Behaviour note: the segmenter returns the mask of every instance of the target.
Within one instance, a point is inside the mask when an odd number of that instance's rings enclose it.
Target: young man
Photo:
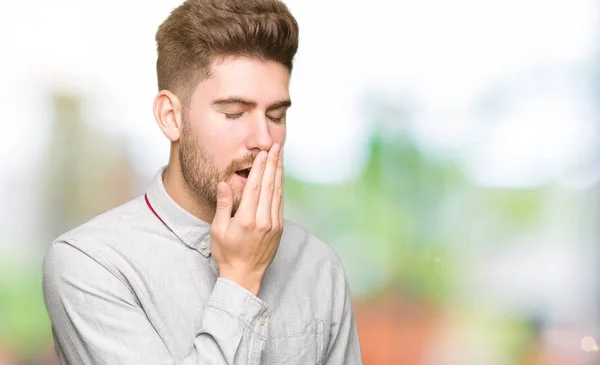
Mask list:
[[[61,364],[340,364],[361,364],[361,359],[351,298],[340,259],[331,248],[303,228],[283,219],[283,146],[286,133],[286,110],[290,105],[289,80],[298,43],[298,25],[286,6],[278,0],[189,0],[173,11],[157,31],[159,92],[154,101],[154,115],[161,130],[172,143],[168,165],[160,170],[144,195],[95,218],[56,239],[46,255],[44,265],[44,298],[52,323],[56,350]]]

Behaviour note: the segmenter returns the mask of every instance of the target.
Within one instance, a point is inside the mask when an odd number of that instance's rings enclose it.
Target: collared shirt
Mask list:
[[[60,364],[144,364],[283,364],[287,365],[330,364],[347,365],[362,364],[350,292],[341,262],[333,249],[305,229],[286,220],[279,248],[263,279],[258,297],[234,282],[218,277],[218,267],[211,255],[210,225],[187,212],[172,200],[166,191],[162,179],[164,168],[159,171],[145,194],[103,214],[57,238],[52,244],[44,258],[43,277],[44,300],[51,320],[56,350]]]

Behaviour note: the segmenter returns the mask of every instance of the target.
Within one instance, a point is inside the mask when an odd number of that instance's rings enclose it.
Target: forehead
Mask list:
[[[216,99],[222,99],[234,96],[256,101],[258,105],[266,105],[275,101],[289,99],[289,85],[290,73],[286,66],[274,61],[264,61],[252,58],[242,57],[228,57],[213,63],[210,77],[200,82],[194,93],[193,99],[209,102]]]

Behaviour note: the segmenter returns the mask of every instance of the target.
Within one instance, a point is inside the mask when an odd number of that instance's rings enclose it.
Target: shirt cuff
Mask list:
[[[206,306],[216,308],[238,317],[248,328],[256,331],[262,334],[266,330],[265,325],[269,315],[268,306],[266,303],[246,289],[232,281],[219,277],[215,285],[209,302]]]

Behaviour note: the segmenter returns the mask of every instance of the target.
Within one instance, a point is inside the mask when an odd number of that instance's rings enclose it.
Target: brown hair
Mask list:
[[[210,76],[210,68],[213,62],[226,56],[245,56],[278,62],[286,66],[291,72],[293,59],[297,51],[299,33],[298,24],[285,4],[279,0],[188,0],[172,11],[169,17],[159,27],[156,36],[158,57],[157,62],[157,74],[159,90],[168,90],[178,95],[185,104],[199,82]]]

